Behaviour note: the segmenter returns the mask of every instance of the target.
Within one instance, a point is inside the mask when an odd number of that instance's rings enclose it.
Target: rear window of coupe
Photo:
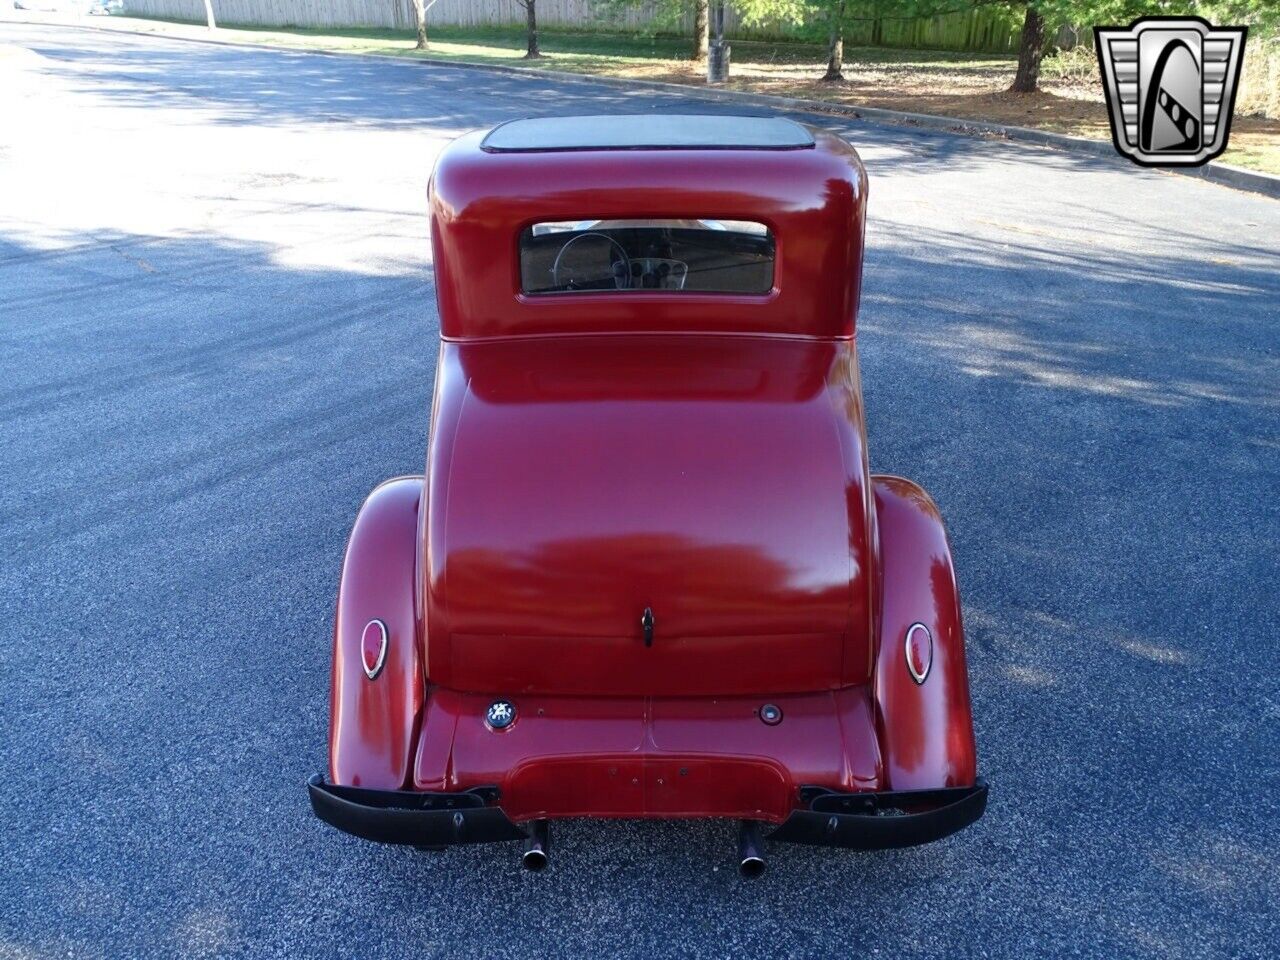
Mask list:
[[[674,292],[766,295],[774,286],[775,238],[763,223],[717,219],[629,219],[541,222],[524,229],[519,248],[522,291],[527,294]]]

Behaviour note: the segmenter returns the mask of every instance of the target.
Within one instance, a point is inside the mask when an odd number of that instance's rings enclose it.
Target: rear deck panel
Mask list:
[[[770,727],[759,719],[760,698],[681,698],[519,697],[517,721],[505,731],[492,731],[483,720],[492,697],[441,689],[429,691],[414,776],[414,789],[454,791],[493,785],[500,787],[502,809],[514,820],[570,816],[762,818],[778,823],[795,808],[799,786],[815,785],[841,791],[879,790],[883,778],[868,687],[856,687],[824,693],[781,697],[768,701],[782,708],[783,722]]]

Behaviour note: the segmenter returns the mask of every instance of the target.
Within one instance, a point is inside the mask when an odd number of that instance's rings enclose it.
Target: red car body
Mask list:
[[[429,193],[441,339],[426,476],[394,479],[374,490],[358,515],[343,567],[334,637],[329,774],[309,783],[315,812],[335,826],[370,839],[423,845],[526,838],[528,866],[545,864],[548,820],[569,817],[720,817],[740,820],[743,869],[762,866],[762,837],[867,849],[936,840],[980,817],[987,791],[977,774],[960,608],[946,534],[934,502],[909,480],[869,474],[855,335],[868,182],[855,150],[838,137],[780,120],[708,118],[582,118],[514,123],[456,140],[438,159]],[[772,278],[748,293],[689,289],[690,261],[630,257],[617,240],[638,224],[668,224],[666,236],[688,236],[687,225],[754,224],[743,244],[772,256]],[[530,291],[522,256],[563,229],[606,257],[618,288]]]

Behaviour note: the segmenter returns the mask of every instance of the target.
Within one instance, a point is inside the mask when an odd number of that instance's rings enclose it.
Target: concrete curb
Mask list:
[[[998,123],[843,104],[657,81],[596,76],[565,71],[497,64],[482,64],[421,57],[400,57],[394,55],[317,50],[241,42],[210,37],[190,37],[98,24],[82,24],[6,18],[0,22],[108,31],[129,35],[217,45],[250,50],[347,58],[371,59],[417,67],[452,67],[524,76],[549,76],[569,82],[598,84],[621,89],[642,89],[699,99],[741,103],[781,111],[831,115],[970,136],[994,138],[1120,160],[1111,142]],[[1159,172],[1196,178],[1244,191],[1280,199],[1280,176],[1214,162],[1199,167],[1179,168],[1158,168]],[[1157,169],[1132,167],[1136,172]]]

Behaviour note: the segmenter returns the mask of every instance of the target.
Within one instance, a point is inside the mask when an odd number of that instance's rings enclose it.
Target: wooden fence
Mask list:
[[[929,19],[853,23],[845,41],[851,45],[878,45],[915,48],[1008,52],[1016,49],[1019,25],[1001,6],[985,6],[961,13]],[[246,25],[312,27],[374,27],[409,30],[414,28],[412,0],[212,0],[218,23]],[[537,0],[539,26],[551,28],[628,31],[691,32],[691,20],[683,25],[656,20],[641,5],[620,13],[585,0]],[[428,13],[428,26],[494,27],[523,25],[526,13],[514,0],[437,0]],[[203,0],[124,0],[124,10],[127,14],[194,21],[204,20]],[[781,21],[743,26],[730,7],[726,31],[732,39],[786,39],[798,37],[802,32],[797,24]]]

